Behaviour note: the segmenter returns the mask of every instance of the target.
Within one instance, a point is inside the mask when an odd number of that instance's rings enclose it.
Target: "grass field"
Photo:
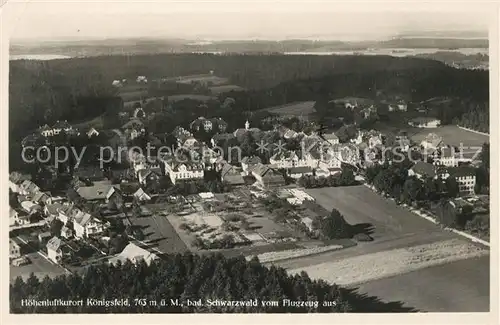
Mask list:
[[[312,279],[322,279],[329,282],[344,285],[349,285],[392,276],[432,266],[469,258],[483,256],[488,254],[488,250],[458,239],[452,239],[447,241],[391,250],[356,256],[344,259],[291,270],[290,273],[294,274],[306,271]]]
[[[445,144],[447,144],[459,147],[461,143],[465,146],[480,146],[484,143],[490,141],[489,136],[484,135],[472,132],[465,130],[453,125],[447,125],[432,129],[425,129],[411,128],[407,133],[412,134],[411,139],[419,144],[430,133],[434,133],[442,137]]]
[[[66,274],[66,271],[61,267],[49,261],[40,255],[36,252],[25,255],[30,259],[31,263],[23,266],[10,266],[10,281],[13,281],[19,276],[26,280],[32,272],[41,280],[46,276],[53,278],[60,275]]]
[[[124,102],[131,101],[139,101],[142,99],[147,97],[148,95],[148,91],[146,90],[141,90],[137,91],[125,92],[120,92],[119,97],[121,97],[122,98]]]
[[[242,91],[245,89],[241,87],[236,85],[223,85],[219,86],[211,87],[209,88],[212,93],[212,94],[217,95],[225,92],[234,91]]]
[[[371,224],[374,228],[371,235],[375,240],[391,238],[396,238],[406,234],[421,233],[428,233],[440,230],[439,227],[429,222],[398,206],[392,201],[386,199],[373,192],[364,185],[357,186],[329,188],[307,189],[306,192],[314,197],[318,203],[330,212],[334,207],[341,212],[345,217],[346,221],[352,225]]]
[[[290,117],[301,116],[306,117],[315,113],[314,107],[315,101],[307,101],[305,102],[299,102],[283,105],[271,107],[263,109],[263,110],[273,113],[277,114],[284,117]]]
[[[474,258],[431,267],[388,278],[368,282],[358,286],[360,293],[377,296],[384,301],[403,301],[407,305],[426,312],[488,312],[490,304],[490,277],[489,256]]]

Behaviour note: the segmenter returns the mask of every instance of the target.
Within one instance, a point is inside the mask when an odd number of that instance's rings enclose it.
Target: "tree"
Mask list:
[[[50,232],[52,236],[60,236],[61,230],[64,225],[64,223],[58,219],[54,219],[50,224]]]
[[[422,183],[420,180],[413,177],[409,177],[405,182],[403,186],[403,202],[410,204],[420,199],[422,194]]]
[[[337,210],[333,209],[329,216],[323,217],[319,219],[319,223],[318,228],[322,237],[330,239],[337,239],[348,238],[352,237],[350,229],[350,225],[346,222],[342,214]]]
[[[459,185],[455,178],[453,177],[448,177],[445,182],[448,195],[448,197],[453,198],[458,196],[459,192]]]
[[[351,139],[355,138],[357,134],[357,129],[355,125],[348,125],[340,128],[336,133],[337,137],[339,138],[339,142],[344,143],[348,142]]]
[[[355,182],[355,178],[353,170],[350,168],[344,168],[342,172],[341,173],[339,180],[339,185],[342,186],[349,186],[354,184]]]

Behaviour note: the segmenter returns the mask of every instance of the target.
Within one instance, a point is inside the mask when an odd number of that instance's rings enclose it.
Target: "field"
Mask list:
[[[40,280],[47,276],[52,278],[61,275],[66,274],[66,271],[61,267],[49,261],[36,252],[33,252],[25,255],[30,259],[31,263],[23,266],[10,266],[10,278],[11,282],[15,280],[19,275],[26,280],[33,272]]]
[[[445,144],[447,144],[459,147],[461,143],[465,146],[480,146],[484,143],[490,141],[489,136],[484,135],[472,132],[465,130],[453,125],[447,125],[432,129],[425,129],[411,128],[407,133],[412,134],[411,139],[419,144],[430,133],[434,133],[442,137]]]
[[[315,101],[308,101],[304,102],[298,102],[279,106],[271,107],[262,110],[277,114],[284,117],[295,117],[302,116],[305,118],[312,114],[315,112],[314,107]]]
[[[200,101],[208,101],[214,99],[216,99],[216,97],[204,95],[194,94],[178,94],[180,95],[176,95],[168,96],[169,103],[170,102],[174,102],[186,99],[190,99]]]
[[[133,226],[137,226],[141,227],[146,237],[144,242],[164,253],[179,253],[186,252],[188,249],[166,217],[159,214],[162,209],[162,205],[147,205],[148,209],[153,213],[149,216],[143,216],[132,220]]]
[[[125,92],[120,90],[119,97],[121,97],[124,102],[131,101],[139,101],[143,99],[148,97],[148,90],[138,90],[134,91],[128,91]]]
[[[482,257],[474,258],[431,267],[384,279],[371,281],[360,285],[358,292],[376,296],[385,301],[403,301],[407,306],[416,308],[421,311],[434,312],[489,312],[490,280],[489,256]]]
[[[225,84],[229,81],[228,80],[227,78],[220,77],[212,75],[199,75],[195,76],[184,76],[178,77],[177,82],[180,83],[184,83],[189,84],[193,82],[209,83],[214,86],[217,86]]]
[[[345,217],[346,221],[353,225],[364,225],[371,224],[374,228],[371,235],[375,240],[401,237],[403,235],[418,233],[429,233],[440,231],[439,227],[429,222],[398,206],[393,202],[383,198],[366,187],[362,185],[358,186],[311,189],[305,191],[315,198],[317,203],[330,211],[335,208],[341,212]]]
[[[427,311],[444,311],[448,312],[465,311],[488,311],[489,297],[488,286],[489,250],[478,244],[474,244],[458,235],[444,230],[432,223],[396,205],[393,201],[383,198],[364,186],[326,188],[305,190],[321,205],[328,210],[337,208],[351,225],[363,225],[363,229],[372,226],[374,242],[360,243],[356,246],[334,251],[288,260],[279,260],[273,263],[288,270],[291,274],[306,271],[313,278],[320,278],[330,282],[361,287],[359,292],[378,296],[389,301],[399,300],[406,302],[408,306]]]
[[[357,256],[339,260],[296,269],[290,269],[288,273],[295,274],[306,271],[312,279],[322,279],[333,284],[348,285],[367,282],[373,280],[392,276],[413,271],[432,266],[469,258],[483,256],[488,254],[488,250],[474,245],[458,239],[453,239],[441,242],[391,250]]]
[[[225,92],[234,91],[242,91],[245,89],[241,87],[236,85],[222,85],[220,86],[211,87],[209,88],[212,94],[217,95]]]

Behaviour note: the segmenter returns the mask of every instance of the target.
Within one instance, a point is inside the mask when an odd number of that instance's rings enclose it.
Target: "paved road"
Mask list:
[[[383,301],[403,301],[406,307],[412,307],[421,311],[436,312],[488,312],[490,304],[489,255],[478,258],[463,260],[419,270],[389,278],[369,282],[359,286],[359,292],[379,297]]]

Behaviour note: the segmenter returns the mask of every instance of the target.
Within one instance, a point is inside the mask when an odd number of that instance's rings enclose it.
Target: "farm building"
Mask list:
[[[430,117],[418,117],[409,121],[408,124],[411,126],[421,128],[436,128],[441,125],[441,121],[438,119]]]

